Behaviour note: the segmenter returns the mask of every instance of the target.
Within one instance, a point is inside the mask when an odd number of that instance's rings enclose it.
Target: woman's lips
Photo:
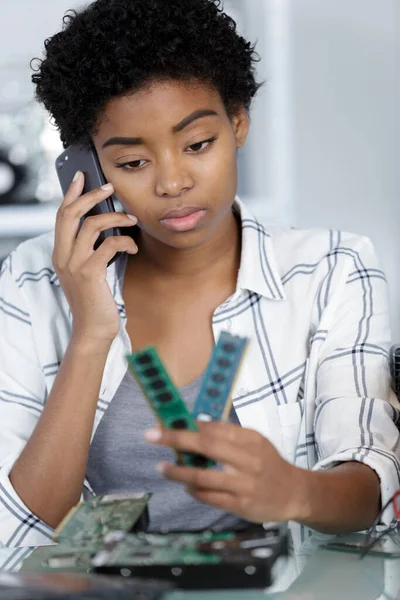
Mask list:
[[[202,209],[191,213],[187,216],[179,217],[165,218],[160,221],[167,229],[178,232],[184,232],[189,231],[193,229],[198,225],[205,215],[206,210]]]

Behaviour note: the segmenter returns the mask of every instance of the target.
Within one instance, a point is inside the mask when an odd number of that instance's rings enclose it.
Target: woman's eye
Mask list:
[[[196,154],[204,151],[208,149],[218,138],[214,137],[209,139],[193,144],[188,147],[191,151],[190,153]],[[116,164],[116,168],[121,169],[127,171],[136,171],[142,168],[147,161],[145,160],[137,160],[135,161],[131,161],[119,164]]]
[[[124,163],[118,164],[117,163],[116,168],[126,170],[130,170],[130,171],[134,170],[138,170],[143,165],[139,164],[147,162],[143,160],[137,160],[135,161],[131,161]]]
[[[197,153],[205,150],[209,147],[216,141],[216,137],[214,137],[207,140],[193,144],[188,148],[193,150],[193,153]]]

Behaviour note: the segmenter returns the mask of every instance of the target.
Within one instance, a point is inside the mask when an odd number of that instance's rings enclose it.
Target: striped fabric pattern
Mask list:
[[[212,321],[215,340],[223,330],[252,339],[233,392],[233,403],[241,425],[255,430],[270,439],[287,460],[305,469],[329,469],[344,461],[361,461],[379,473],[384,503],[400,485],[399,411],[391,391],[388,357],[390,342],[386,280],[369,239],[349,233],[321,229],[303,230],[277,225],[263,226],[236,197],[236,207],[242,219],[242,256],[235,293],[216,309]],[[0,545],[6,548],[28,548],[51,543],[52,530],[29,510],[10,483],[9,473],[37,423],[53,384],[70,339],[72,319],[70,310],[51,261],[54,234],[52,232],[21,244],[5,261],[1,267],[0,291]],[[125,354],[131,350],[126,328],[126,312],[116,268],[113,264],[108,270],[107,279],[120,312],[120,330],[111,347],[105,368],[93,429],[93,435],[126,372]],[[293,534],[303,541],[309,532],[305,528],[293,525]],[[83,495],[90,494],[90,482],[85,481]],[[389,522],[392,517],[389,510],[385,518]]]

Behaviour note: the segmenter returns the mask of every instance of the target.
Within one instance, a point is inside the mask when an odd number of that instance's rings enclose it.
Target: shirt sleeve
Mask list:
[[[381,487],[381,501],[383,506],[400,486],[399,410],[390,402],[391,384],[389,361],[390,335],[386,278],[380,267],[372,243],[366,238],[361,238],[361,242],[353,248],[341,248],[340,253],[345,256],[347,265],[345,275],[326,309],[325,323],[328,334],[322,350],[317,372],[316,389],[317,406],[314,421],[315,441],[319,460],[313,469],[329,469],[346,461],[358,461],[370,466],[379,476]],[[390,506],[385,512],[383,520],[388,524],[394,517]]]
[[[26,547],[53,544],[51,537],[53,529],[34,515],[18,496],[9,479],[9,474],[33,431],[42,411],[46,397],[46,387],[44,375],[39,362],[33,336],[31,319],[22,290],[13,276],[13,253],[2,264],[0,279],[0,459],[0,547]]]

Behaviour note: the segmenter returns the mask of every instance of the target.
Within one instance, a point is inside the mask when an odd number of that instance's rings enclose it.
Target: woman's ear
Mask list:
[[[247,138],[249,131],[250,125],[250,121],[248,113],[243,105],[234,115],[231,120],[234,133],[236,141],[236,145],[237,149],[242,148]]]

